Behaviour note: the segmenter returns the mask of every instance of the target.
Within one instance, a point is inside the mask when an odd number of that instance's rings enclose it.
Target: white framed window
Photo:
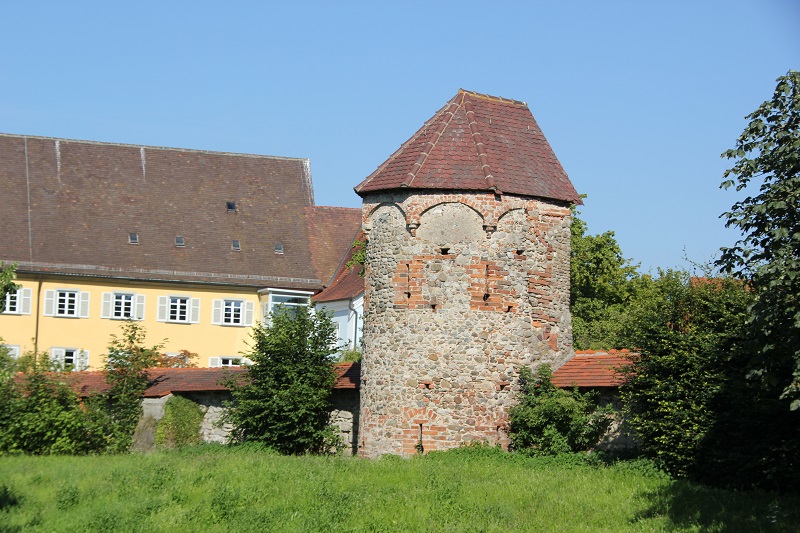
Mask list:
[[[15,291],[7,293],[5,297],[5,306],[3,314],[30,315],[31,311],[32,289],[28,288],[20,288]]]
[[[80,371],[88,369],[89,365],[89,351],[76,348],[52,347],[50,351],[50,360],[53,365],[66,370]]]
[[[145,295],[125,292],[106,292],[102,294],[101,318],[122,320],[126,319],[137,320],[143,320],[145,307]]]
[[[269,290],[268,301],[263,304],[263,314],[265,322],[271,313],[276,312],[285,312],[294,315],[298,307],[307,307],[310,305],[311,297],[313,293],[305,291],[275,290]]]
[[[162,322],[185,323],[197,324],[199,321],[200,299],[187,296],[159,296],[158,301],[158,311],[157,320]]]
[[[5,348],[9,356],[14,359],[18,359],[21,354],[21,345],[13,345],[5,344],[1,347]]]
[[[237,326],[252,326],[254,318],[254,302],[238,299],[218,299],[213,301],[212,312],[212,324],[216,325]]]
[[[253,364],[252,361],[244,357],[238,356],[222,356],[218,357],[209,357],[209,367],[213,368],[228,367],[236,367],[247,366]]]
[[[57,289],[55,290],[45,290],[45,297],[44,316],[66,317],[79,318],[88,318],[89,314],[89,307],[90,293],[74,289]]]

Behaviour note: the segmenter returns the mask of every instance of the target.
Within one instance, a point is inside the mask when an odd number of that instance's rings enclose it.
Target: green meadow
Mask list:
[[[489,448],[474,447],[406,459],[387,457],[377,460],[336,457],[284,457],[258,448],[206,446],[142,455],[90,456],[0,457],[0,531],[140,531],[144,532],[219,531],[499,531],[796,531],[800,520],[800,500],[797,496],[719,490],[670,479],[643,461],[597,464],[578,456],[529,458]]]

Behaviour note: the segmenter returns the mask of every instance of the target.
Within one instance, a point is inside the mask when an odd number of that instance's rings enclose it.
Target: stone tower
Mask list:
[[[507,446],[507,410],[514,402],[520,366],[547,363],[557,367],[572,355],[571,317],[569,309],[570,205],[581,201],[525,103],[461,90],[355,190],[363,198],[363,225],[367,236],[365,305],[359,449],[360,456],[403,455],[455,447],[475,439]]]

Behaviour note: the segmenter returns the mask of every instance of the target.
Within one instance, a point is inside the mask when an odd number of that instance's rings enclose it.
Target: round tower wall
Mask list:
[[[531,198],[468,192],[422,193],[375,194],[364,199],[364,228],[367,235],[360,429],[360,455],[372,457],[388,454],[406,455],[455,447],[475,440],[507,446],[507,409],[516,402],[519,367],[548,363],[557,368],[573,354],[569,307],[570,210],[566,204]]]

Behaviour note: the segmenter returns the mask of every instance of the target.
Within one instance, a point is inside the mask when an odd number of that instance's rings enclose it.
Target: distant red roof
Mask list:
[[[222,383],[232,377],[237,378],[244,377],[247,370],[244,366],[231,368],[164,368],[152,369],[147,372],[151,382],[148,388],[145,392],[144,397],[162,397],[171,393],[222,391],[228,390]],[[75,389],[81,396],[85,397],[108,389],[104,373],[99,371],[71,373],[67,377]],[[360,363],[340,363],[335,366],[337,377],[334,389],[358,389],[360,380]]]
[[[353,241],[360,230],[362,219],[362,212],[360,208],[350,208],[319,206],[306,206],[305,211],[311,250],[311,257],[318,276],[324,286],[330,285],[342,262],[342,257],[348,253]]]
[[[352,259],[356,249],[351,246],[351,248],[340,265],[330,285],[320,293],[313,297],[314,302],[326,302],[338,300],[344,300],[354,298],[364,292],[364,279],[359,273],[361,268],[357,266],[349,268],[345,265]],[[362,231],[355,240],[365,243],[365,236]]]
[[[632,354],[627,350],[603,352],[588,351],[576,351],[576,355],[553,373],[552,381],[555,386],[563,388],[576,386],[581,387],[619,387],[624,381],[624,377],[618,370],[630,364]]]
[[[524,102],[470,92],[462,89],[417,132],[407,141],[383,164],[354,189],[360,195],[378,191],[402,189],[423,189],[491,191],[560,200],[581,204],[581,200],[530,111]]]

